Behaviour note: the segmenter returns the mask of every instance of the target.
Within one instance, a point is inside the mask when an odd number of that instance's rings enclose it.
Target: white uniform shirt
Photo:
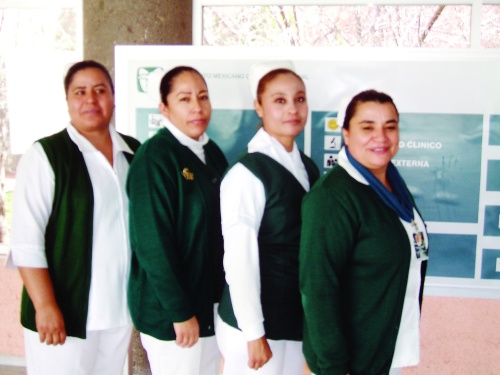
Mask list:
[[[248,341],[257,339],[265,335],[261,302],[260,297],[260,279],[259,252],[257,238],[266,202],[264,187],[261,181],[242,164],[236,163],[224,178],[221,185],[221,207],[222,229],[224,240],[224,266],[229,287],[233,308],[240,328]],[[278,141],[267,133],[264,129],[260,129],[248,145],[248,153],[259,152],[271,157],[282,165],[294,175],[307,192],[310,189],[308,175],[299,153],[298,146],[294,143],[292,152],[288,152]]]
[[[128,198],[125,192],[125,184],[129,164],[122,152],[134,153],[110,125],[110,132],[113,144],[113,167],[97,149],[70,124],[67,129],[69,136],[83,154],[93,188],[94,205],[91,280],[87,326],[87,330],[99,330],[123,326],[130,323],[127,302],[127,287],[130,265],[130,249],[128,233]],[[55,182],[54,172],[40,143],[36,142],[22,157],[17,168],[13,207],[11,248],[10,257],[15,266],[24,267],[47,268],[47,263],[45,252],[45,229],[51,213],[54,196]]]
[[[417,365],[419,363],[420,343],[420,309],[419,298],[421,279],[421,261],[417,260],[413,245],[414,241],[413,236],[414,231],[410,223],[405,221],[400,218],[409,238],[409,249],[411,256],[408,280],[404,302],[402,316],[397,338],[393,360],[391,366],[393,368],[398,368]],[[366,180],[352,165],[348,160],[344,148],[339,153],[338,164],[344,168],[351,177],[363,184],[368,185]],[[423,221],[416,210],[414,208],[414,220],[425,236],[425,243],[428,243],[427,235]]]

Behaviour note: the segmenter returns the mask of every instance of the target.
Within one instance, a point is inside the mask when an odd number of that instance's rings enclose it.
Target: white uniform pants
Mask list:
[[[223,375],[252,375],[256,374],[263,375],[302,375],[304,370],[305,360],[302,351],[302,342],[298,341],[276,340],[268,340],[269,345],[273,354],[271,360],[258,370],[253,370],[248,367],[248,357],[247,342],[242,332],[230,326],[217,315],[216,335],[218,344],[224,360],[224,368]]]
[[[48,345],[40,342],[39,333],[24,328],[24,335],[27,375],[122,375],[126,356],[129,348],[132,329],[132,324],[126,326],[112,329],[93,331],[87,331],[87,338],[83,339],[72,337],[67,337],[64,345]]]
[[[218,375],[221,358],[219,350],[214,336],[199,339],[197,343],[191,348],[183,348],[178,346],[174,340],[170,341],[159,340],[151,336],[141,333],[140,335],[142,344],[147,353],[150,366],[153,375]]]

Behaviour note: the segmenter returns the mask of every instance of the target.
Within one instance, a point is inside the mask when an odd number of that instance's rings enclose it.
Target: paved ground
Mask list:
[[[24,375],[26,374],[26,370],[24,367],[6,366],[0,366],[0,375]]]

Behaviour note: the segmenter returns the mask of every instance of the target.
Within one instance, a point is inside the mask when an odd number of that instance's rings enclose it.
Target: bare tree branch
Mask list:
[[[422,46],[424,43],[426,38],[437,20],[443,11],[445,7],[446,6],[438,6],[438,7],[434,13],[433,17],[432,17],[427,26],[423,31],[419,38],[419,46]]]

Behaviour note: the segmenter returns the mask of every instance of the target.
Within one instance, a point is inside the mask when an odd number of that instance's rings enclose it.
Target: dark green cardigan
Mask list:
[[[55,182],[54,201],[45,234],[45,249],[49,272],[53,286],[57,303],[63,315],[67,335],[82,338],[86,338],[86,327],[91,276],[93,229],[93,192],[90,177],[82,154],[65,129],[53,135],[39,140],[54,172]],[[23,326],[36,332],[35,310],[25,288],[23,288],[21,307],[21,322]],[[136,150],[140,143],[131,137],[120,134],[132,150]],[[133,155],[124,153],[129,163]]]
[[[371,187],[355,180],[341,166],[335,166],[328,174],[322,177],[303,200],[303,222],[300,253],[300,273],[302,298],[306,320],[304,339],[304,354],[311,370],[317,375],[378,375],[387,374],[391,365],[401,318],[407,283],[410,261],[410,245],[408,236],[398,216],[384,204]],[[425,263],[422,267],[421,292],[423,287]]]
[[[224,281],[222,261],[223,251],[220,217],[219,189],[221,178],[227,166],[226,158],[216,144],[210,140],[205,146],[206,165],[187,147],[183,145],[164,127],[139,148],[131,165],[127,182],[130,207],[130,233],[132,253],[131,271],[128,289],[128,299],[132,320],[139,331],[161,340],[175,340],[174,322],[182,322],[196,316],[200,326],[200,337],[214,336],[213,304],[219,300]]]

